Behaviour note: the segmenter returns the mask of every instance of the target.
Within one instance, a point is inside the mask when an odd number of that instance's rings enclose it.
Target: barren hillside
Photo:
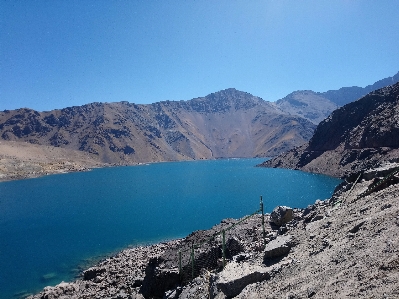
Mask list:
[[[310,138],[315,127],[312,123],[302,118],[283,113],[272,104],[250,94],[232,89],[227,89],[201,98],[176,102],[168,101],[145,105],[137,105],[126,102],[112,103],[97,103],[44,112],[38,112],[27,108],[17,110],[0,112],[0,135],[3,140],[12,141],[20,141],[82,151],[95,155],[104,163],[129,164],[140,162],[204,159],[211,159],[229,157],[242,157],[273,156],[303,143]]]
[[[45,146],[22,142],[6,141],[2,140],[0,143],[0,181],[29,178],[50,174],[54,174],[75,171],[83,171],[91,168],[105,166],[99,161],[96,156],[83,152],[49,146]]]

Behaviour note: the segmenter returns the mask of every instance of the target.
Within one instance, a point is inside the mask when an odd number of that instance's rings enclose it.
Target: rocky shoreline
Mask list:
[[[381,168],[351,176],[338,186],[331,198],[323,201],[319,200],[305,209],[293,209],[290,216],[280,224],[273,215],[266,215],[266,248],[263,247],[263,235],[260,215],[256,215],[237,225],[226,234],[227,264],[222,270],[221,237],[217,237],[195,253],[195,264],[204,266],[195,268],[194,278],[183,279],[179,271],[178,252],[189,248],[193,242],[197,243],[238,222],[238,219],[227,219],[209,230],[194,232],[185,238],[148,246],[127,249],[82,272],[81,277],[72,283],[63,282],[53,287],[47,287],[41,292],[28,299],[76,298],[228,298],[399,298],[399,187],[397,174],[378,184],[379,180],[398,168],[399,164],[391,164]],[[189,254],[182,257],[182,272],[187,271],[190,263]],[[368,187],[379,185],[368,193]],[[284,210],[278,214],[284,217]]]

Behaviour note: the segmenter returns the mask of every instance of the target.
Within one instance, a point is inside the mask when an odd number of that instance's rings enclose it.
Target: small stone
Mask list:
[[[315,209],[315,206],[313,205],[308,205],[307,208],[304,209],[303,214],[302,216],[306,216],[307,215]]]
[[[307,291],[307,297],[309,298],[313,297],[316,293],[314,289],[312,288],[308,288]]]
[[[319,214],[315,215],[311,220],[311,222],[322,220],[324,217],[323,215]]]
[[[348,233],[347,236],[349,239],[353,239],[355,236],[355,234],[353,233]]]
[[[384,210],[392,207],[392,205],[388,203],[386,204],[384,204],[381,208],[381,210]]]
[[[282,235],[288,231],[288,228],[284,225],[280,227],[278,231],[278,234],[281,235]]]

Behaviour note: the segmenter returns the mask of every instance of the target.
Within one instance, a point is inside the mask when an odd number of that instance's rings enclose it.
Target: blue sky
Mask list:
[[[296,90],[310,89],[316,91],[324,91],[345,86],[365,86],[385,77],[392,76],[399,71],[399,1],[322,0],[306,1],[232,0],[204,1],[160,1],[72,0],[0,1],[0,110],[26,107],[42,111],[95,102],[108,102],[127,101],[135,103],[151,103],[164,100],[187,100],[231,87],[259,96],[266,100],[275,101]]]

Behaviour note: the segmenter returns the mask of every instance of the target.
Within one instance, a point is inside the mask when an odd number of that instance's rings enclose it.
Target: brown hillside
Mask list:
[[[200,98],[178,102],[168,101],[145,105],[137,105],[126,102],[112,103],[96,103],[45,112],[39,112],[29,109],[22,109],[0,112],[0,137],[8,141],[21,141],[87,152],[96,156],[104,163],[129,164],[139,162],[203,159],[210,159],[226,157],[240,157],[273,156],[308,141],[314,129],[314,125],[308,121],[299,117],[284,114],[272,104],[250,94],[232,89],[228,89]]]

